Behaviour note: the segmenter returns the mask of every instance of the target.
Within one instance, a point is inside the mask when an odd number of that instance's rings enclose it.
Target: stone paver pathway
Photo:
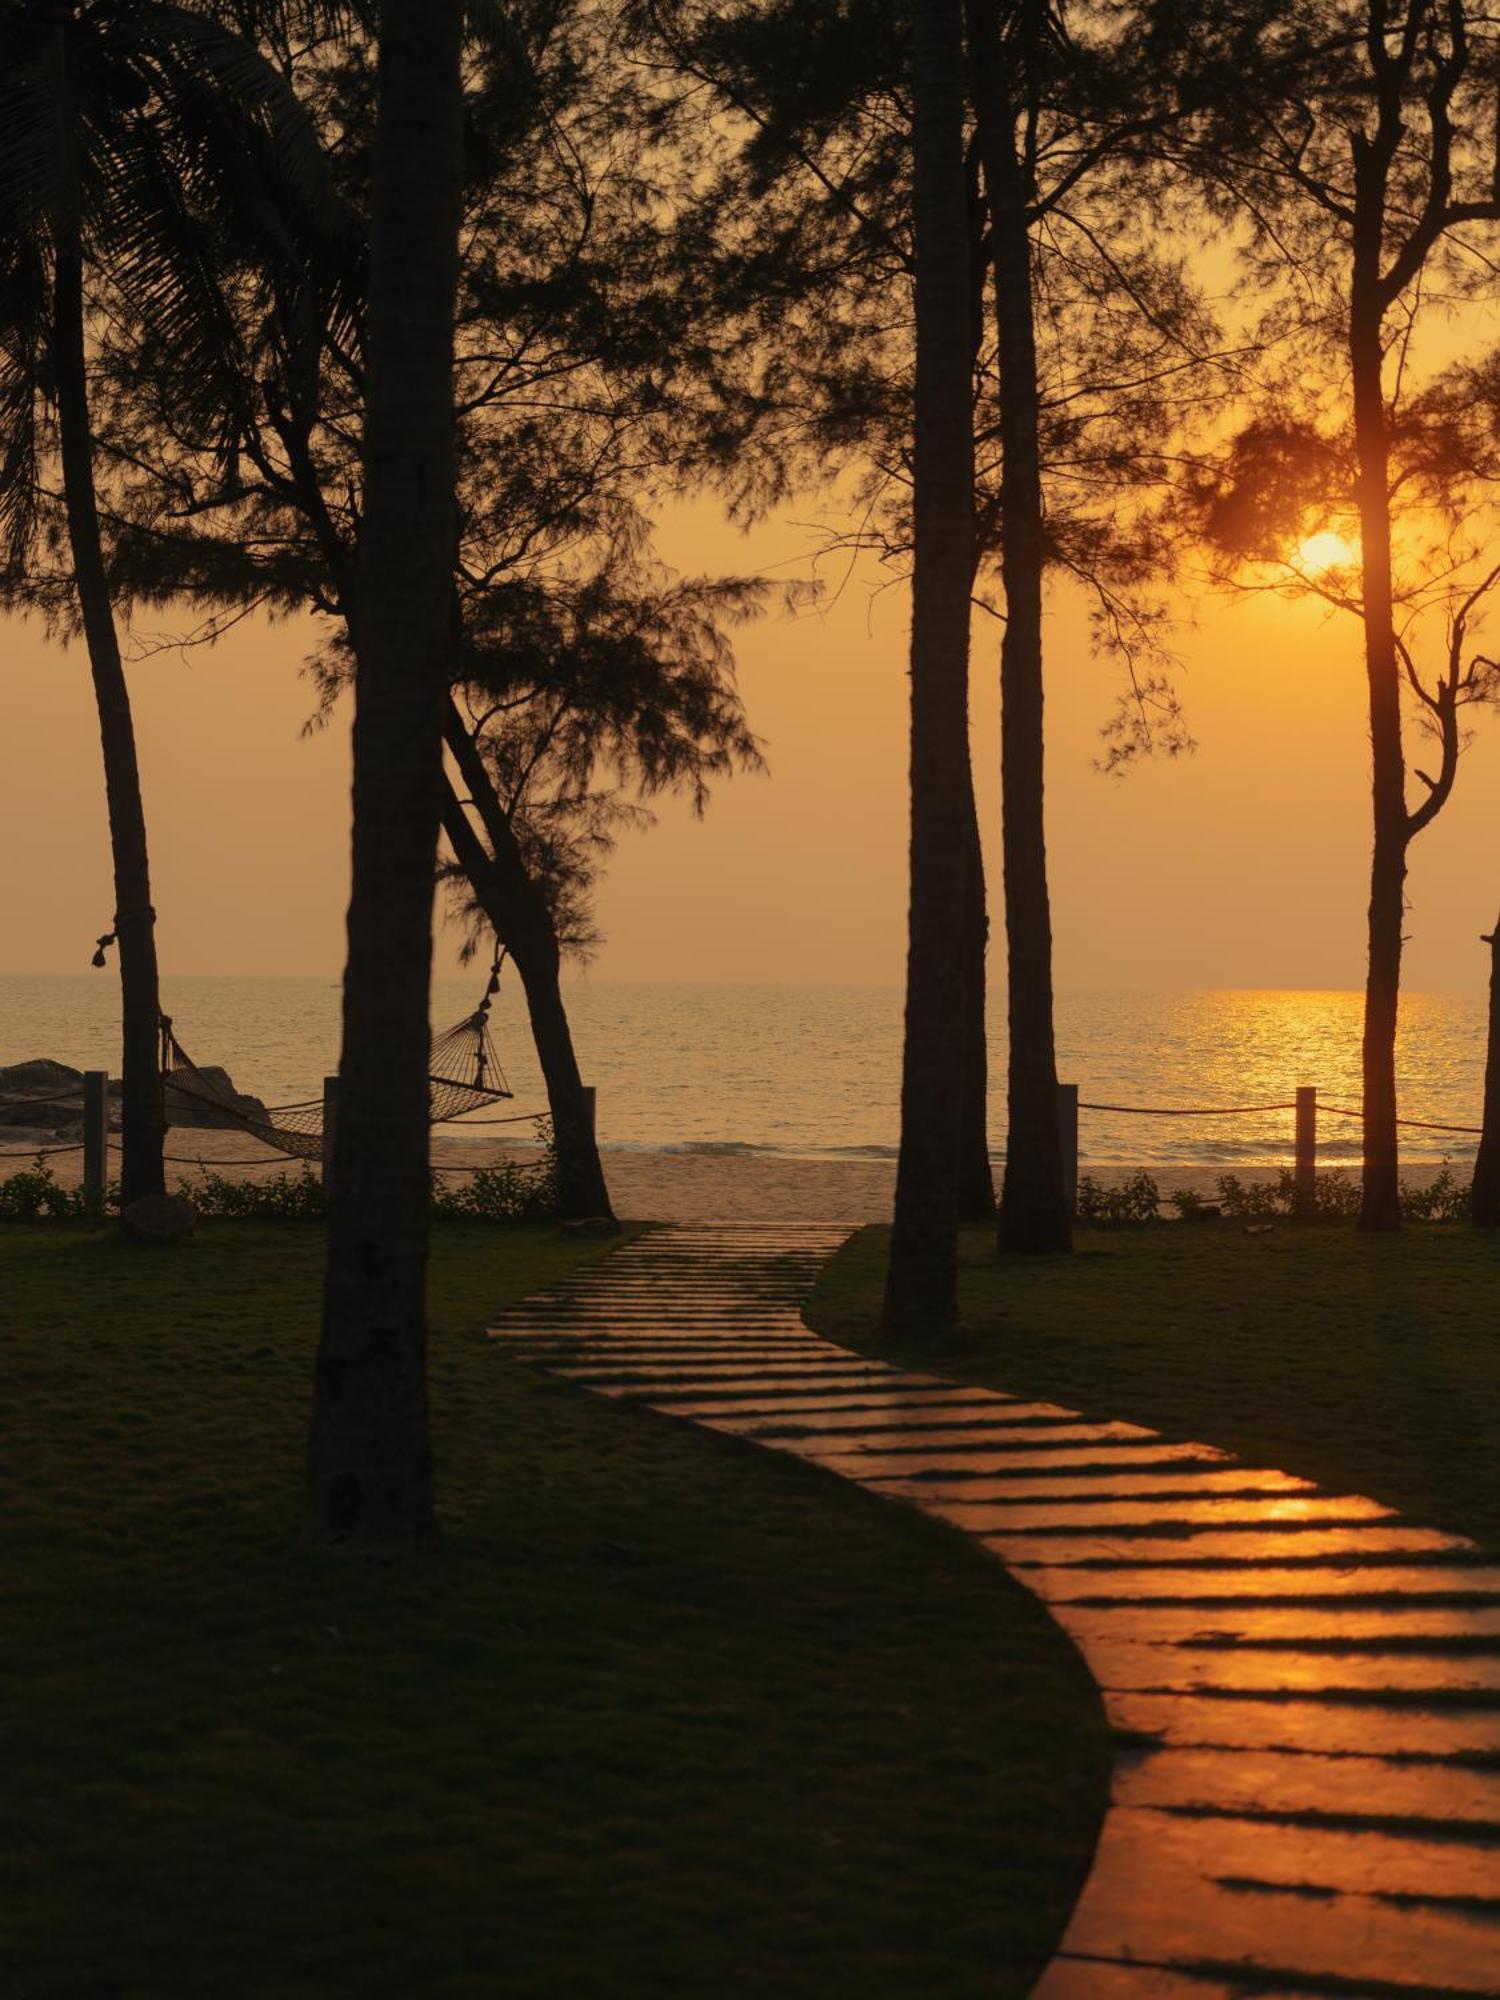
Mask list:
[[[1231,2000],[1231,1996],[1500,1995],[1500,1566],[1466,1540],[1407,1524],[1384,1506],[1132,1425],[886,1367],[812,1335],[799,1311],[819,1267],[848,1234],[832,1226],[690,1224],[654,1231],[506,1314],[494,1333],[578,1384],[800,1456],[971,1532],[1043,1601],[1089,1662],[1115,1727],[1140,1739],[1122,1749],[1093,1870],[1035,2000]]]

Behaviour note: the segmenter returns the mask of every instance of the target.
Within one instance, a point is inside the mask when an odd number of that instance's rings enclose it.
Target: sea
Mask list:
[[[897,1141],[902,1002],[897,988],[849,985],[634,983],[580,977],[566,991],[583,1074],[597,1089],[599,1139],[606,1148],[706,1154],[868,1159],[894,1157]],[[1137,1168],[1194,1179],[1289,1162],[1293,1113],[1285,1107],[1300,1084],[1320,1091],[1319,1162],[1332,1167],[1358,1159],[1359,1124],[1327,1107],[1358,1107],[1361,996],[1351,991],[1071,991],[1057,997],[1059,1075],[1080,1087],[1080,1168],[1112,1177]],[[170,977],[162,992],[180,1041],[197,1063],[224,1066],[238,1086],[274,1105],[315,1098],[337,1061],[339,989],[332,977]],[[1416,993],[1403,996],[1399,1064],[1402,1116],[1434,1125],[1477,1126],[1481,1114],[1486,1004],[1479,995]],[[117,985],[111,974],[0,975],[0,1064],[44,1055],[79,1067],[118,1070]],[[519,1119],[546,1107],[517,982],[507,976],[492,1017],[494,1039],[515,1100],[502,1109]],[[1473,1157],[1473,1135],[1413,1128],[1402,1134],[1405,1159],[1425,1168]],[[1004,997],[996,996],[991,1024],[991,1137],[997,1156],[1004,1150]],[[435,983],[433,1021],[446,1027],[474,1010],[485,980],[478,975]]]

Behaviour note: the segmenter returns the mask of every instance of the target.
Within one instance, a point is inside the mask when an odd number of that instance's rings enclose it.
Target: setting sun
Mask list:
[[[1301,541],[1296,551],[1295,560],[1298,567],[1312,573],[1348,568],[1357,563],[1359,556],[1358,545],[1335,531],[1321,531]]]

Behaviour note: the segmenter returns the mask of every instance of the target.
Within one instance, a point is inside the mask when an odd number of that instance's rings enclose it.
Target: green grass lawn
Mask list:
[[[968,1339],[939,1354],[886,1341],[876,1329],[887,1232],[864,1230],[826,1271],[808,1316],[821,1332],[884,1356],[934,1365],[955,1378],[1002,1387],[1219,1445],[1341,1490],[1372,1495],[1422,1517],[1500,1544],[1500,1240],[1459,1225],[1413,1226],[1394,1237],[1368,1238],[1339,1225],[1281,1225],[1270,1235],[1250,1236],[1228,1223],[1082,1231],[1072,1258],[996,1258],[986,1228],[964,1233],[960,1300]]]
[[[1107,1740],[1087,1676],[1037,1606],[959,1537],[798,1464],[538,1379],[480,1337],[487,1311],[599,1251],[542,1230],[449,1226],[436,1234],[433,1281],[433,1412],[445,1543],[430,1561],[381,1567],[307,1551],[297,1541],[300,1468],[322,1243],[317,1226],[216,1223],[176,1252],[135,1252],[109,1232],[69,1224],[0,1229],[1,1708],[6,1734],[0,1798],[0,1989],[12,1996],[597,1996],[1019,1996],[1066,1915],[1102,1812]]]

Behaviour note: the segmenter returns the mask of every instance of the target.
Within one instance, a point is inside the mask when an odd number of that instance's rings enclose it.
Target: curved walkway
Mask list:
[[[555,1289],[511,1307],[493,1333],[578,1384],[803,1457],[971,1532],[1041,1599],[1084,1653],[1123,1741],[1093,1871],[1034,2000],[1230,2000],[1230,1996],[1500,1996],[1500,1568],[1468,1541],[1402,1522],[1389,1508],[1147,1430],[883,1365],[812,1335],[799,1312],[819,1267],[849,1233],[829,1225],[679,1225],[648,1233]]]

